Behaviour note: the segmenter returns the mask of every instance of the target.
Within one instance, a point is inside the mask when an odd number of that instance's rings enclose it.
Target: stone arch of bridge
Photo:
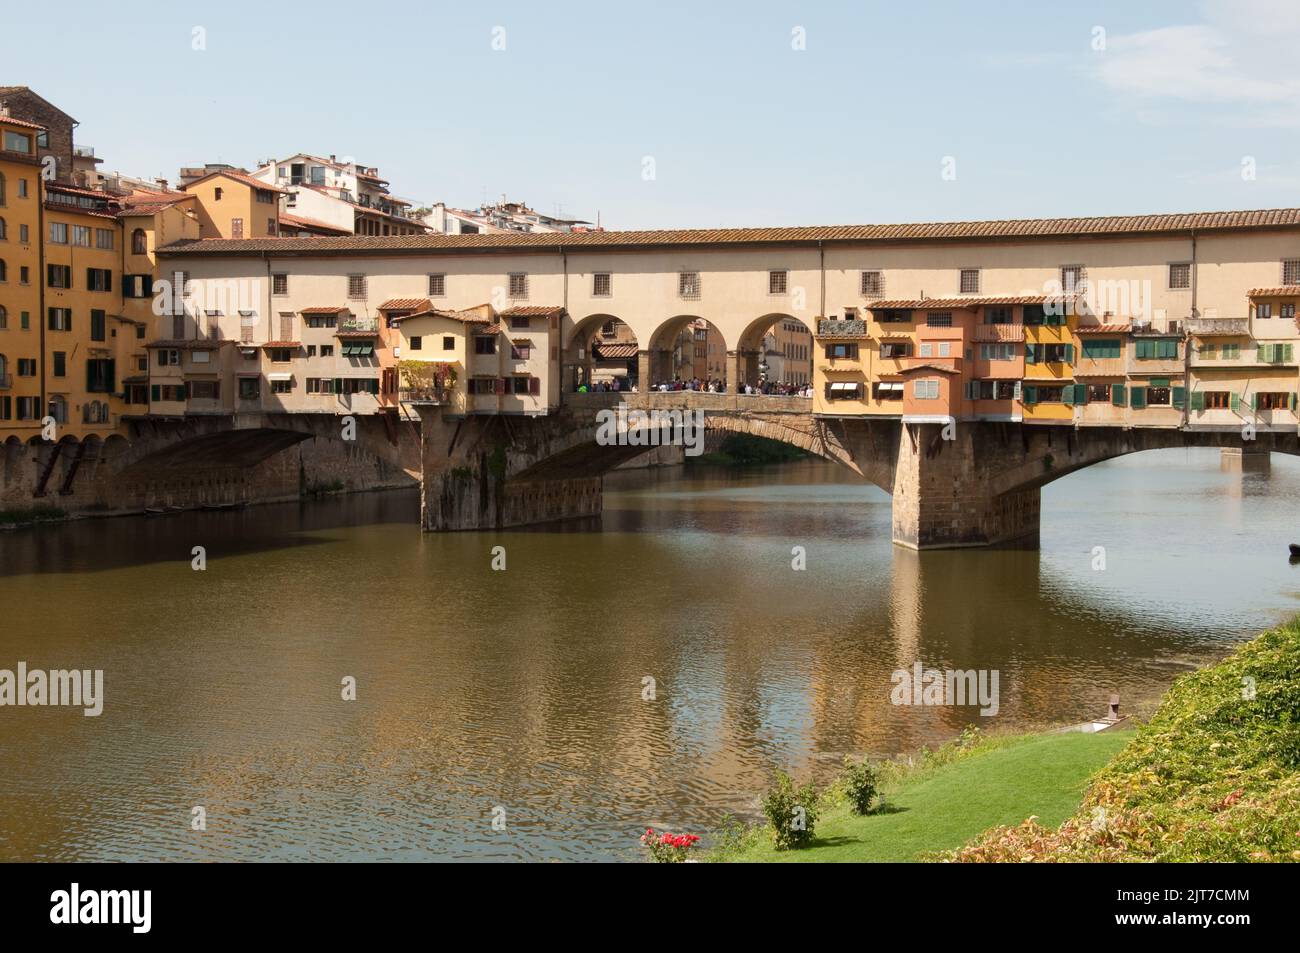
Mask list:
[[[767,358],[764,347],[764,341],[769,331],[782,322],[796,323],[809,332],[805,345],[808,349],[806,359],[801,359],[799,364],[807,366],[806,380],[799,383],[811,383],[813,356],[812,350],[814,327],[809,321],[787,312],[771,312],[755,318],[748,323],[739,335],[734,350],[739,382],[757,384],[760,378],[760,363]],[[769,369],[768,379],[775,381],[777,377],[790,377],[790,374]]]
[[[562,351],[562,375],[561,382],[563,393],[573,393],[582,382],[590,385],[597,379],[620,378],[620,385],[636,383],[639,370],[639,355],[643,345],[629,323],[619,316],[611,313],[596,312],[579,319],[568,329]],[[608,355],[597,354],[597,349],[610,351]]]
[[[681,313],[661,321],[648,338],[641,373],[643,390],[657,382],[698,377],[702,380],[715,379],[725,380],[729,388],[734,388],[735,376],[730,342],[717,324],[699,314]]]

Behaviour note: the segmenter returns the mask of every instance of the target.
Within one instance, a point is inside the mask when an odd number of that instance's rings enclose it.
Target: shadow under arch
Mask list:
[[[561,384],[563,393],[573,393],[583,384],[589,386],[612,386],[616,380],[620,390],[629,390],[638,383],[640,342],[629,324],[612,313],[598,312],[586,316],[576,322],[568,331],[562,354],[562,371]]]

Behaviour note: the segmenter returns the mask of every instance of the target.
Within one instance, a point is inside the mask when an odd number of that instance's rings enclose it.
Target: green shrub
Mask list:
[[[772,829],[776,848],[780,850],[795,849],[807,846],[812,842],[817,814],[818,793],[811,781],[797,788],[792,778],[783,772],[778,771],[774,785],[763,797],[762,805],[764,813]]]
[[[858,763],[846,756],[844,760],[844,769],[840,781],[848,804],[853,814],[866,815],[872,812],[872,805],[879,792],[879,779],[875,771],[864,756]]]

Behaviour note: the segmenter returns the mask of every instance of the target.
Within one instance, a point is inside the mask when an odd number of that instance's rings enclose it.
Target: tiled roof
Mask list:
[[[1300,286],[1293,285],[1273,288],[1263,288],[1251,289],[1248,293],[1248,297],[1271,297],[1294,296],[1300,296]]]
[[[0,115],[0,122],[26,128],[41,130],[45,130],[46,126],[33,122],[6,115]]]
[[[1131,330],[1131,325],[1127,324],[1100,324],[1098,325],[1079,326],[1075,329],[1077,334],[1105,334],[1126,333]]]
[[[291,349],[300,347],[302,342],[294,341],[270,341],[257,345],[264,349],[281,348],[287,348]]]
[[[538,305],[536,306],[515,306],[499,313],[501,317],[525,317],[550,316],[563,313],[564,307],[557,305]]]
[[[288,194],[289,190],[280,187],[254,178],[245,173],[228,170],[217,170],[183,185],[181,189],[186,190],[199,183],[216,176],[222,176],[257,189],[279,193]]]
[[[279,216],[280,224],[292,228],[310,229],[329,232],[335,235],[352,235],[351,229],[341,227],[313,218],[288,214],[282,211]]]
[[[446,235],[370,236],[277,241],[261,239],[206,239],[167,245],[166,254],[257,254],[265,251],[330,253],[531,248],[546,250],[558,248],[767,244],[869,243],[1000,240],[1021,238],[1060,239],[1105,236],[1123,236],[1250,229],[1300,228],[1300,208],[1077,218],[978,221],[938,223],[676,230]]]
[[[626,343],[606,344],[596,343],[592,348],[594,355],[599,359],[608,359],[613,360],[628,359],[636,357],[638,353],[638,345],[634,343]]]
[[[490,319],[472,311],[464,310],[460,311],[442,310],[434,308],[430,308],[409,315],[394,317],[390,320],[397,322],[423,317],[439,317],[466,323],[486,324],[490,323]]]
[[[1042,304],[1049,300],[1049,295],[1020,295],[1018,296],[999,296],[915,299],[904,299],[873,301],[866,305],[868,310],[972,309],[985,306]]]
[[[932,370],[948,374],[956,374],[960,372],[954,367],[927,362],[909,366],[902,369],[902,373],[906,374],[911,371],[922,370]]]
[[[432,308],[432,302],[428,297],[421,298],[396,298],[388,300],[379,306],[379,311],[394,310],[403,310],[422,311]]]
[[[481,333],[488,335],[495,335],[503,333],[505,329],[501,324],[492,324],[483,329]]]
[[[301,309],[300,313],[304,315],[335,315],[348,309],[342,306],[314,306],[307,308]]]

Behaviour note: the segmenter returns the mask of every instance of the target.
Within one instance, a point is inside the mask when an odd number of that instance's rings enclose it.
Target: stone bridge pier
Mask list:
[[[601,412],[651,410],[698,413],[706,431],[750,434],[786,442],[834,462],[892,494],[892,541],[914,549],[973,547],[1038,547],[1042,486],[1088,465],[1143,450],[1190,446],[1242,448],[1242,436],[1235,432],[1190,432],[1177,429],[1023,425],[1015,422],[965,421],[915,423],[892,419],[814,417],[808,399],[679,392],[569,395],[560,411],[548,417],[446,416],[440,406],[421,406],[423,477],[422,523],[427,530],[482,530],[600,515],[604,474],[648,451],[646,445],[598,439]],[[1296,433],[1259,433],[1247,449],[1255,453],[1300,453]]]

